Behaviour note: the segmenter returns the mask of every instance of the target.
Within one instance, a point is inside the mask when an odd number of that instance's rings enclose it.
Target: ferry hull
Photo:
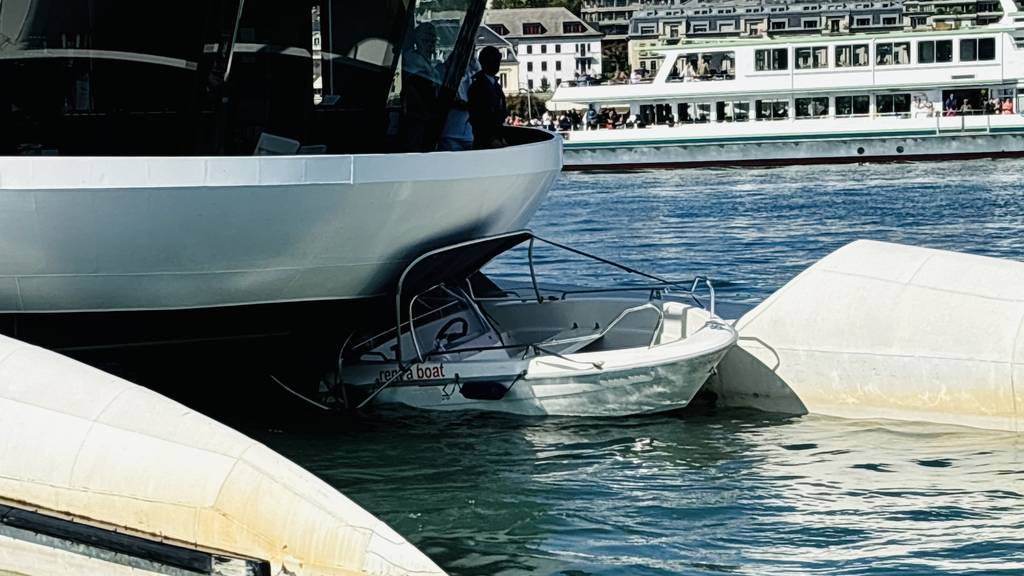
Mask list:
[[[746,143],[634,145],[566,148],[564,170],[618,170],[660,168],[689,168],[723,166],[759,166],[844,163],[930,161],[958,159],[1010,157],[1024,156],[1024,134],[986,133],[979,134],[865,137],[848,139],[764,141]]]

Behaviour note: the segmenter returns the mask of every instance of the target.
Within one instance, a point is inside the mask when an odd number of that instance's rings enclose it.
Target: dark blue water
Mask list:
[[[261,439],[322,477],[395,528],[453,574],[868,574],[1024,574],[1024,443],[1015,435],[933,425],[771,415],[703,406],[670,415],[624,419],[511,418],[506,416],[401,412],[373,414],[342,432],[314,434],[268,434]],[[564,175],[532,224],[539,234],[667,276],[711,275],[726,300],[757,303],[815,260],[855,238],[869,238],[1024,260],[1024,162],[999,160],[906,165],[803,167],[762,170],[703,170]],[[602,284],[612,278],[607,269],[543,252],[543,279]],[[497,274],[516,277],[504,260],[495,267]]]

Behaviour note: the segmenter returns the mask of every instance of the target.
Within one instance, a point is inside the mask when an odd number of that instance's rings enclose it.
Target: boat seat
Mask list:
[[[264,132],[259,137],[254,155],[259,156],[290,155],[295,155],[301,146],[300,142],[289,138],[274,135]]]

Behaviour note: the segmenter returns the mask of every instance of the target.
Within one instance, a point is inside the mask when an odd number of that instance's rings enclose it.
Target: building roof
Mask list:
[[[517,61],[513,45],[506,39],[502,37],[485,24],[481,24],[478,29],[476,43],[477,49],[487,46],[493,46],[499,49],[502,54],[502,61],[508,63]]]
[[[523,39],[599,37],[603,35],[587,23],[562,6],[552,8],[532,8],[493,10],[485,11],[484,22],[491,28],[500,33],[500,26],[504,26],[509,32],[502,37],[519,40]],[[582,27],[583,32],[573,33],[563,33],[563,24],[567,22],[579,23]],[[542,34],[524,34],[524,24],[540,23],[542,27]]]

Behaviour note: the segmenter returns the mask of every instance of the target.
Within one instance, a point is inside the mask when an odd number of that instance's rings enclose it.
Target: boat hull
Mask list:
[[[934,119],[902,119],[863,121],[882,125],[868,130],[853,128],[853,124],[843,120],[838,127],[830,123],[828,131],[814,131],[813,121],[768,123],[762,122],[740,127],[715,125],[697,131],[694,126],[632,130],[598,131],[599,136],[586,133],[575,139],[570,135],[565,151],[565,170],[591,170],[704,167],[709,166],[761,166],[806,164],[917,161],[1024,156],[1024,120],[1017,116],[1005,117],[943,117],[941,125]],[[776,125],[771,132],[753,132],[761,124]]]
[[[716,352],[667,364],[619,370],[597,371],[578,376],[555,378],[507,378],[512,385],[502,399],[478,400],[463,396],[458,386],[451,383],[438,385],[398,386],[381,391],[377,403],[396,403],[421,409],[489,411],[532,416],[619,416],[656,413],[683,408],[689,404],[727,351],[724,347]]]
[[[561,168],[560,139],[532,129],[529,143],[493,150],[384,155],[253,157],[6,157],[0,158],[0,313],[75,312],[164,310],[291,302],[372,298],[385,293],[408,262],[425,251],[448,243],[525,227]]]

